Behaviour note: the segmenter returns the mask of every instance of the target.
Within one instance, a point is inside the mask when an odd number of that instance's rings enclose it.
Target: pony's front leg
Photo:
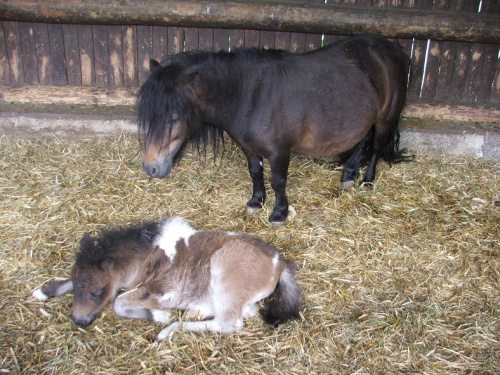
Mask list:
[[[276,155],[270,158],[271,174],[271,186],[275,193],[275,198],[276,200],[273,212],[270,216],[269,221],[275,225],[280,225],[285,223],[288,213],[288,201],[286,195],[287,174],[289,165],[290,158],[290,154],[279,154],[281,155]]]
[[[249,152],[244,150],[245,155],[247,158],[249,172],[252,179],[253,185],[253,192],[252,197],[247,203],[247,214],[249,215],[254,213],[262,209],[262,205],[266,199],[266,195],[264,183],[263,172],[263,160],[261,156],[254,155]]]
[[[145,288],[139,288],[124,293],[120,295],[115,299],[113,307],[117,315],[121,317],[137,319],[146,319],[153,322],[165,323],[169,321],[171,315],[169,310],[162,309],[156,297],[148,292]]]

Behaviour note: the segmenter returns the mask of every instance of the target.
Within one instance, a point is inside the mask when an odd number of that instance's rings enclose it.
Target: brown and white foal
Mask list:
[[[187,310],[190,316],[208,320],[184,322],[174,322],[159,333],[158,340],[163,340],[182,325],[188,331],[211,331],[229,333],[243,328],[243,319],[256,315],[259,301],[265,299],[263,315],[265,322],[276,324],[298,316],[301,300],[301,291],[296,281],[294,265],[281,257],[276,248],[260,240],[247,235],[220,231],[197,231],[181,218],[176,217],[137,227],[127,227],[105,231],[97,240],[87,234],[83,236],[70,279],[48,285],[34,291],[32,295],[40,301],[74,291],[72,319],[79,326],[89,325],[108,302],[114,301],[114,311],[121,317],[144,319],[165,324],[170,318],[170,309]]]

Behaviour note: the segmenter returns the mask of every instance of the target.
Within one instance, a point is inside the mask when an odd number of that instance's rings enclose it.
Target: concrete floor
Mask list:
[[[0,102],[0,135],[4,135],[10,138],[35,138],[52,137],[78,139],[82,139],[98,137],[116,137],[123,132],[130,133],[136,133],[135,108],[131,106],[77,106],[33,104],[13,104]],[[425,120],[414,118],[403,118],[400,123],[401,131],[401,146],[413,151],[454,156],[469,156],[500,161],[500,123],[480,123]]]

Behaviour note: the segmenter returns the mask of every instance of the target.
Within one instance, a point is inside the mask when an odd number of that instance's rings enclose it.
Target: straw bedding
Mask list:
[[[245,203],[252,191],[243,154],[230,142],[223,157],[214,164],[212,154],[201,160],[195,153],[189,153],[168,180],[152,180],[141,170],[139,145],[135,137],[123,136],[119,140],[65,141],[61,140],[19,141],[0,139],[0,373],[47,374],[159,374],[172,373],[303,374],[392,374],[411,373],[434,374],[500,374],[500,208],[493,203],[500,200],[499,164],[466,158],[455,159],[418,155],[415,163],[393,165],[380,163],[374,190],[357,187],[345,192],[339,191],[340,170],[331,159],[293,158],[290,166],[288,196],[297,215],[283,227],[274,228],[266,221],[273,205],[273,191],[263,211],[246,218]],[[300,266],[298,275],[306,298],[301,318],[273,329],[264,325],[258,316],[247,321],[243,333],[231,335],[176,333],[169,342],[157,343],[153,340],[163,325],[117,318],[109,306],[91,326],[81,330],[70,320],[72,294],[42,303],[31,298],[31,291],[52,280],[68,277],[82,232],[97,233],[103,227],[180,214],[198,228],[238,231],[255,235],[280,248],[285,256]]]

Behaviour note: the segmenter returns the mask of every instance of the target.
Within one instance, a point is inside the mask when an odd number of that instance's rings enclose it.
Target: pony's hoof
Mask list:
[[[247,206],[246,211],[246,215],[249,216],[254,214],[262,210],[262,207],[257,207]]]
[[[287,217],[279,213],[275,212],[270,216],[269,221],[272,225],[276,227],[284,225],[287,218]]]
[[[372,182],[362,182],[361,186],[366,189],[370,190],[374,188],[374,183]]]
[[[347,181],[342,181],[340,185],[341,190],[345,190],[349,189],[349,188],[354,186],[355,184],[354,180],[351,180]]]
[[[283,221],[274,221],[270,220],[271,225],[274,227],[280,227],[284,225],[285,224],[285,220]]]

